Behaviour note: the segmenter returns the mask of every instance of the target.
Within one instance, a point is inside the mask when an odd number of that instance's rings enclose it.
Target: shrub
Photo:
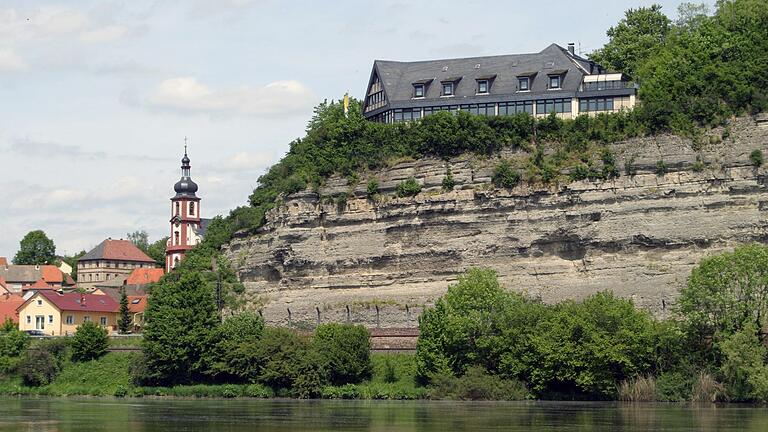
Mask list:
[[[331,323],[318,326],[313,339],[313,348],[325,357],[330,373],[330,380],[332,384],[337,385],[360,382],[370,377],[372,372],[372,365],[370,357],[370,333],[364,326],[345,324]]]
[[[24,332],[17,329],[12,329],[9,331],[0,332],[0,357],[4,356],[11,357],[19,357],[27,348],[29,346],[30,340],[29,336]]]
[[[630,158],[625,161],[624,167],[625,175],[630,176],[635,176],[637,173],[637,169],[634,163],[634,158]]]
[[[35,350],[30,350],[26,353],[18,366],[18,373],[21,378],[24,385],[35,387],[50,384],[60,371],[58,363],[54,356],[46,350],[40,349]]]
[[[222,397],[227,398],[233,398],[238,397],[240,393],[237,387],[232,385],[225,385],[222,390],[221,395]]]
[[[255,398],[270,398],[274,397],[274,392],[268,387],[262,385],[256,384],[251,384],[246,386],[244,392],[244,396]]]
[[[80,325],[72,338],[72,359],[75,361],[87,361],[99,358],[105,354],[109,344],[106,330],[92,321],[87,321]]]
[[[524,384],[516,380],[508,380],[488,374],[482,367],[475,366],[468,369],[464,375],[458,378],[451,375],[445,375],[436,377],[430,389],[430,399],[475,400],[523,400],[529,398],[529,393]]]
[[[702,159],[700,155],[697,155],[695,162],[693,163],[691,167],[692,171],[697,172],[702,172],[706,167],[706,166]]]
[[[455,181],[452,175],[451,167],[447,167],[446,169],[446,173],[442,180],[442,187],[443,191],[451,191],[454,189],[455,185]]]
[[[615,157],[612,151],[608,149],[603,149],[601,153],[601,158],[603,163],[602,172],[602,179],[611,179],[615,178],[619,176],[619,171],[615,164]]]
[[[724,355],[721,371],[730,400],[749,401],[768,401],[768,367],[765,363],[768,351],[758,336],[758,328],[751,322],[747,322],[742,329],[725,339],[721,344],[721,349]]]
[[[496,187],[511,189],[515,187],[520,182],[520,175],[507,160],[502,160],[495,168],[493,173],[492,182]]]
[[[383,378],[384,382],[388,383],[392,383],[397,382],[398,378],[395,366],[389,357],[385,359],[384,368],[384,374]]]
[[[421,185],[417,182],[415,178],[412,177],[400,183],[396,187],[396,193],[398,197],[405,197],[414,196],[421,192]]]
[[[126,397],[128,393],[128,389],[126,386],[122,385],[118,385],[113,394],[113,396],[118,398],[122,398]]]
[[[677,371],[662,373],[656,380],[657,400],[673,402],[690,400],[693,383],[691,376]]]
[[[307,338],[299,335],[288,329],[267,327],[257,345],[245,344],[239,349],[239,353],[243,355],[243,361],[250,361],[254,366],[243,371],[244,378],[251,380],[254,378],[260,383],[276,389],[291,389],[298,375],[298,366],[310,347]]]
[[[366,191],[368,198],[372,198],[379,194],[379,184],[377,179],[373,178],[368,181]]]
[[[329,383],[329,377],[333,371],[329,364],[328,358],[325,353],[316,349],[310,349],[304,353],[296,367],[295,376],[291,391],[294,396],[302,399],[315,398],[320,396],[324,387]]]
[[[665,175],[668,171],[668,167],[666,163],[662,160],[658,160],[655,166],[655,172],[657,176],[661,176]]]
[[[209,374],[215,377],[220,376],[231,379],[238,376],[243,366],[241,359],[237,355],[237,348],[245,344],[257,344],[263,333],[264,327],[263,319],[257,313],[249,312],[242,313],[229,317],[212,332],[212,338],[215,342],[209,351],[204,354],[205,363],[209,365]]]
[[[590,169],[585,163],[581,163],[575,166],[574,166],[569,175],[570,181],[576,181],[588,179],[593,177]]]
[[[751,152],[749,156],[750,161],[754,167],[759,167],[763,165],[764,161],[764,159],[762,151],[758,149],[756,149]]]

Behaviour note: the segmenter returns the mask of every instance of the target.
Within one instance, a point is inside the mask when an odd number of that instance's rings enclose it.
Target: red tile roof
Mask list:
[[[127,240],[117,240],[107,239],[79,259],[78,261],[101,260],[128,261],[154,263],[155,261],[144,253],[131,242]]]
[[[22,297],[14,294],[0,294],[0,323],[4,323],[9,317],[14,323],[18,323],[18,314],[16,309],[25,302]]]
[[[6,290],[6,288],[7,288],[5,279],[1,276],[0,277],[0,287],[2,290]]]
[[[137,313],[142,312],[146,309],[148,296],[144,295],[142,296],[127,296],[128,302],[129,311],[132,313]]]
[[[64,279],[64,274],[60,269],[55,266],[51,265],[41,265],[40,270],[42,279],[50,283],[63,283]]]
[[[75,292],[61,293],[54,291],[39,291],[38,294],[51,302],[61,311],[75,311],[98,312],[117,312],[120,305],[108,296],[92,294],[83,294]],[[36,296],[32,296],[28,301]]]
[[[143,285],[151,283],[158,282],[164,274],[164,269],[160,268],[137,268],[132,271],[127,278],[125,283],[128,285]]]
[[[42,278],[30,285],[24,286],[23,285],[22,290],[51,290],[55,288],[45,280]]]

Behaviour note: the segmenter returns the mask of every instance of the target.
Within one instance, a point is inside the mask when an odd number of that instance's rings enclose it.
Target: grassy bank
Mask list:
[[[131,363],[139,357],[138,353],[107,353],[100,359],[82,363],[67,362],[61,372],[51,384],[38,387],[23,386],[19,377],[10,377],[0,380],[0,395],[77,396],[158,397],[219,398],[251,397],[256,398],[288,397],[288,393],[275,391],[268,387],[257,384],[210,384],[185,385],[170,387],[140,387],[132,384],[129,372]],[[368,381],[358,384],[341,386],[328,386],[323,389],[322,397],[329,399],[379,399],[398,400],[423,399],[428,397],[427,389],[415,385],[415,364],[413,354],[373,354],[372,358],[374,369],[372,378]]]

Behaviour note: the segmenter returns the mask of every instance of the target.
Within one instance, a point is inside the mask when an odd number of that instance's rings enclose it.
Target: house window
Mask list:
[[[489,81],[487,80],[478,80],[478,91],[476,91],[480,94],[485,94],[489,93]]]
[[[54,316],[52,315],[48,315],[48,323],[51,324],[54,322]]]
[[[107,326],[107,317],[103,316],[101,317],[100,318],[100,325],[103,326]]]
[[[67,325],[71,325],[74,324],[74,317],[71,315],[67,315],[66,318],[66,323]]]
[[[519,81],[519,91],[528,91],[530,88],[530,84],[529,77],[522,77],[518,79]]]
[[[552,89],[559,89],[561,86],[561,78],[558,74],[557,76],[550,76],[549,79],[549,88]]]
[[[41,299],[38,299],[37,301],[37,305],[40,306],[42,306],[43,303]]]
[[[27,315],[26,318],[26,322],[27,324],[31,324],[31,316]]]
[[[450,82],[446,83],[443,83],[443,96],[453,96],[454,94],[454,83]]]
[[[423,98],[425,95],[425,86],[422,84],[417,84],[419,85],[414,85],[414,98]]]
[[[83,322],[87,322],[90,321],[90,316],[84,316],[83,318]]]

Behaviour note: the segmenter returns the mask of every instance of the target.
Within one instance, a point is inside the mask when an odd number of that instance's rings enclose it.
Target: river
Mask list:
[[[719,405],[641,404],[566,402],[490,402],[485,403],[425,401],[321,401],[263,400],[98,399],[31,398],[0,398],[0,431],[246,431],[440,431],[665,431],[768,431],[768,409],[742,405]]]

